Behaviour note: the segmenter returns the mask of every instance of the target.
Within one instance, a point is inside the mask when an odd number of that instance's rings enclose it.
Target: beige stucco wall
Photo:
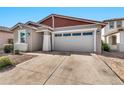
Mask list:
[[[42,36],[43,38],[42,33],[39,33],[32,29],[27,28],[23,27],[22,28],[18,28],[14,30],[13,29],[14,35],[14,43],[15,49],[18,49],[22,51],[35,51],[42,50],[42,38],[43,40]],[[29,33],[31,34],[27,35],[27,39],[26,37],[27,41],[26,43],[19,43],[18,40],[18,31],[20,30],[24,30],[28,33]]]
[[[14,36],[14,49],[15,49],[23,51],[27,51],[31,50],[30,47],[31,49],[30,42],[29,42],[31,38],[31,35],[26,38],[27,40],[27,42],[25,43],[19,43],[18,40],[19,42],[18,37],[18,31],[21,30],[26,30],[27,33],[31,33],[32,30],[28,28],[24,27],[20,28],[19,27],[13,30]]]
[[[40,32],[32,31],[31,36],[32,34],[32,37],[30,41],[30,45],[32,46],[31,51],[35,51],[42,50],[43,44],[43,32]]]
[[[120,34],[120,41],[119,50],[120,52],[124,52],[124,31],[121,31]]]
[[[96,53],[99,53],[100,55],[101,51],[101,29],[98,29],[96,32]]]
[[[14,39],[14,43],[17,43],[18,41],[18,31],[13,30],[15,31],[13,31]]]
[[[13,33],[9,33],[0,31],[0,48],[3,48],[3,45],[8,43],[8,39],[13,39]]]
[[[21,30],[26,30],[27,32],[31,32],[31,29],[25,27],[19,28],[19,27],[13,30],[14,38],[14,43],[18,43],[18,31]]]
[[[109,46],[111,47],[111,50],[116,50],[120,52],[124,52],[124,31],[120,31],[120,32],[107,36],[106,37],[106,43],[110,45]],[[112,42],[110,38],[112,37],[110,36],[113,36],[114,34],[117,38],[117,45],[112,45]]]
[[[111,50],[119,50],[120,40],[120,33],[116,33],[108,36],[106,36],[106,43],[110,46]],[[111,39],[113,35],[116,36],[117,40],[117,45],[112,45],[112,40]]]
[[[101,44],[102,37],[101,39],[103,28],[101,25],[97,25],[96,36],[96,53],[101,54],[102,50],[101,49],[102,42]]]
[[[114,21],[114,28],[113,29],[109,29],[109,24],[106,25],[104,29],[104,33],[105,31],[104,35],[108,33],[118,31],[118,32],[115,33],[108,36],[107,35],[105,39],[104,37],[106,44],[107,42],[110,46],[112,50],[116,50],[120,52],[124,52],[124,31],[120,31],[119,32],[117,27],[116,24],[117,26],[117,21]],[[117,45],[111,45],[111,40],[108,39],[113,35],[116,35],[117,37]],[[124,20],[122,20],[122,29],[124,26]]]
[[[106,23],[108,23],[104,28],[105,34],[109,32],[109,31],[113,31],[118,29],[116,25],[117,25],[117,21],[114,21],[114,28],[112,29],[109,28],[109,22]],[[122,27],[124,27],[124,20],[122,20]]]

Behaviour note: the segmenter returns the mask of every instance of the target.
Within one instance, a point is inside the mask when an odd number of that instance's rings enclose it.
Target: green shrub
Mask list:
[[[20,51],[18,50],[14,50],[14,54],[20,54]]]
[[[0,57],[0,69],[7,66],[12,65],[13,65],[13,64],[9,58],[4,56],[2,57]]]
[[[4,47],[4,52],[7,53],[11,53],[13,50],[13,45],[11,44],[5,44]]]
[[[102,50],[105,51],[110,52],[110,48],[108,44],[103,42],[102,43]]]

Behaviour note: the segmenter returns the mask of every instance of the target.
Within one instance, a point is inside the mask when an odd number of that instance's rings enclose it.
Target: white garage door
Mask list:
[[[94,46],[93,42],[94,44],[93,36],[93,32],[81,32],[77,33],[60,33],[62,34],[58,33],[60,34],[55,34],[54,41],[54,50],[61,51],[74,51],[89,52],[93,52],[93,46],[94,48],[93,44]]]

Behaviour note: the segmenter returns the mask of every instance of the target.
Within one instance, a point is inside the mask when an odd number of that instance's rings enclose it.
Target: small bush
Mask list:
[[[11,53],[13,50],[13,45],[11,44],[5,44],[4,47],[4,52],[7,53]]]
[[[20,51],[18,50],[14,50],[14,54],[20,54]]]
[[[13,65],[13,61],[12,63],[11,60],[7,57],[3,56],[5,57],[0,57],[0,69],[10,65]]]
[[[110,48],[108,44],[103,42],[102,43],[102,50],[105,51],[110,52]]]

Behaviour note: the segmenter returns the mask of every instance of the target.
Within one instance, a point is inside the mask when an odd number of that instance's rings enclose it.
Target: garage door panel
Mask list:
[[[93,35],[88,35],[84,36],[82,35],[80,36],[69,36],[55,37],[54,40],[55,40],[54,43],[54,49],[58,51],[77,51],[88,52],[92,52],[93,50]]]

